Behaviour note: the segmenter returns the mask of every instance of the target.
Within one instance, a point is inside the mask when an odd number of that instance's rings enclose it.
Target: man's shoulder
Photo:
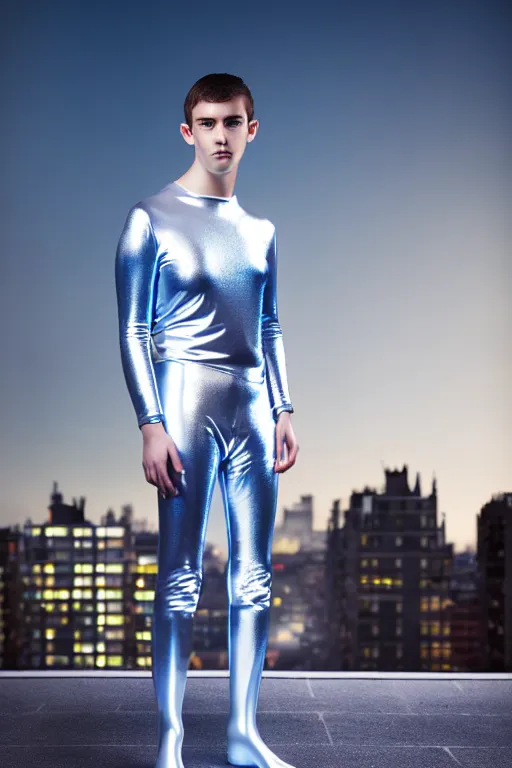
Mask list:
[[[172,192],[172,185],[169,184],[156,192],[144,197],[136,203],[134,207],[140,208],[150,215],[155,211],[156,211],[160,208],[169,206],[175,198]]]
[[[273,223],[270,219],[259,214],[239,204],[239,206],[245,216],[246,216],[266,233],[271,235],[275,232],[275,227]]]
[[[146,221],[154,226],[159,220],[159,214],[172,212],[174,197],[168,185],[157,192],[146,196],[140,199],[131,206],[128,213],[129,217],[136,217]]]

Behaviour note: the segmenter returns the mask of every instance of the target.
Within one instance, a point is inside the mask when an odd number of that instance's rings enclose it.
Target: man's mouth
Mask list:
[[[215,153],[215,156],[222,157],[227,156],[231,156],[231,153],[229,152],[221,151],[223,152],[219,152]]]

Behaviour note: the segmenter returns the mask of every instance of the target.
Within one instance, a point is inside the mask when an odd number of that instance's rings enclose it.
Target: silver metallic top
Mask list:
[[[229,198],[195,194],[173,181],[157,193],[140,201],[130,209],[117,247],[115,273],[122,368],[139,425],[162,420],[163,415],[152,365],[164,360],[194,361],[258,383],[266,379],[274,420],[283,409],[293,413],[288,387],[282,331],[278,319],[276,294],[277,252],[275,227],[269,220],[255,216],[241,207],[235,195]]]

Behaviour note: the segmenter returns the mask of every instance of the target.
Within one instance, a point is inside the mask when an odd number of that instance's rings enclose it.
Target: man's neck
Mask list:
[[[204,176],[200,176],[190,170],[174,181],[196,195],[207,195],[219,197],[230,198],[234,195],[234,191],[236,176],[229,176],[217,178],[210,175]]]

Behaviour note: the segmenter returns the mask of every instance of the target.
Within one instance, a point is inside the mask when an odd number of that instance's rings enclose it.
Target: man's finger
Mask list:
[[[298,452],[298,446],[297,442],[294,442],[291,449],[289,459],[291,463],[295,463]]]
[[[181,473],[183,469],[183,466],[179,455],[174,445],[170,443],[169,447],[168,452],[170,456],[174,470],[179,473]]]
[[[277,469],[281,472],[285,471],[291,467],[295,462],[298,450],[298,445],[296,441],[292,441],[291,448],[287,441],[286,443],[287,451],[287,455],[286,460],[281,464],[277,465]]]
[[[155,469],[153,465],[150,465],[147,470],[147,478],[149,483],[158,486],[158,483]]]
[[[276,458],[275,469],[280,469],[284,464],[286,460],[285,447],[284,441],[281,435],[279,441],[279,448],[277,452]]]
[[[276,428],[276,437],[275,435],[276,443],[276,464],[279,464],[281,459],[282,453],[282,444],[283,442],[281,434],[279,428]]]
[[[162,464],[157,466],[158,486],[163,496],[166,497],[169,495],[173,496],[177,494],[175,494],[175,488],[167,472],[166,466]]]

